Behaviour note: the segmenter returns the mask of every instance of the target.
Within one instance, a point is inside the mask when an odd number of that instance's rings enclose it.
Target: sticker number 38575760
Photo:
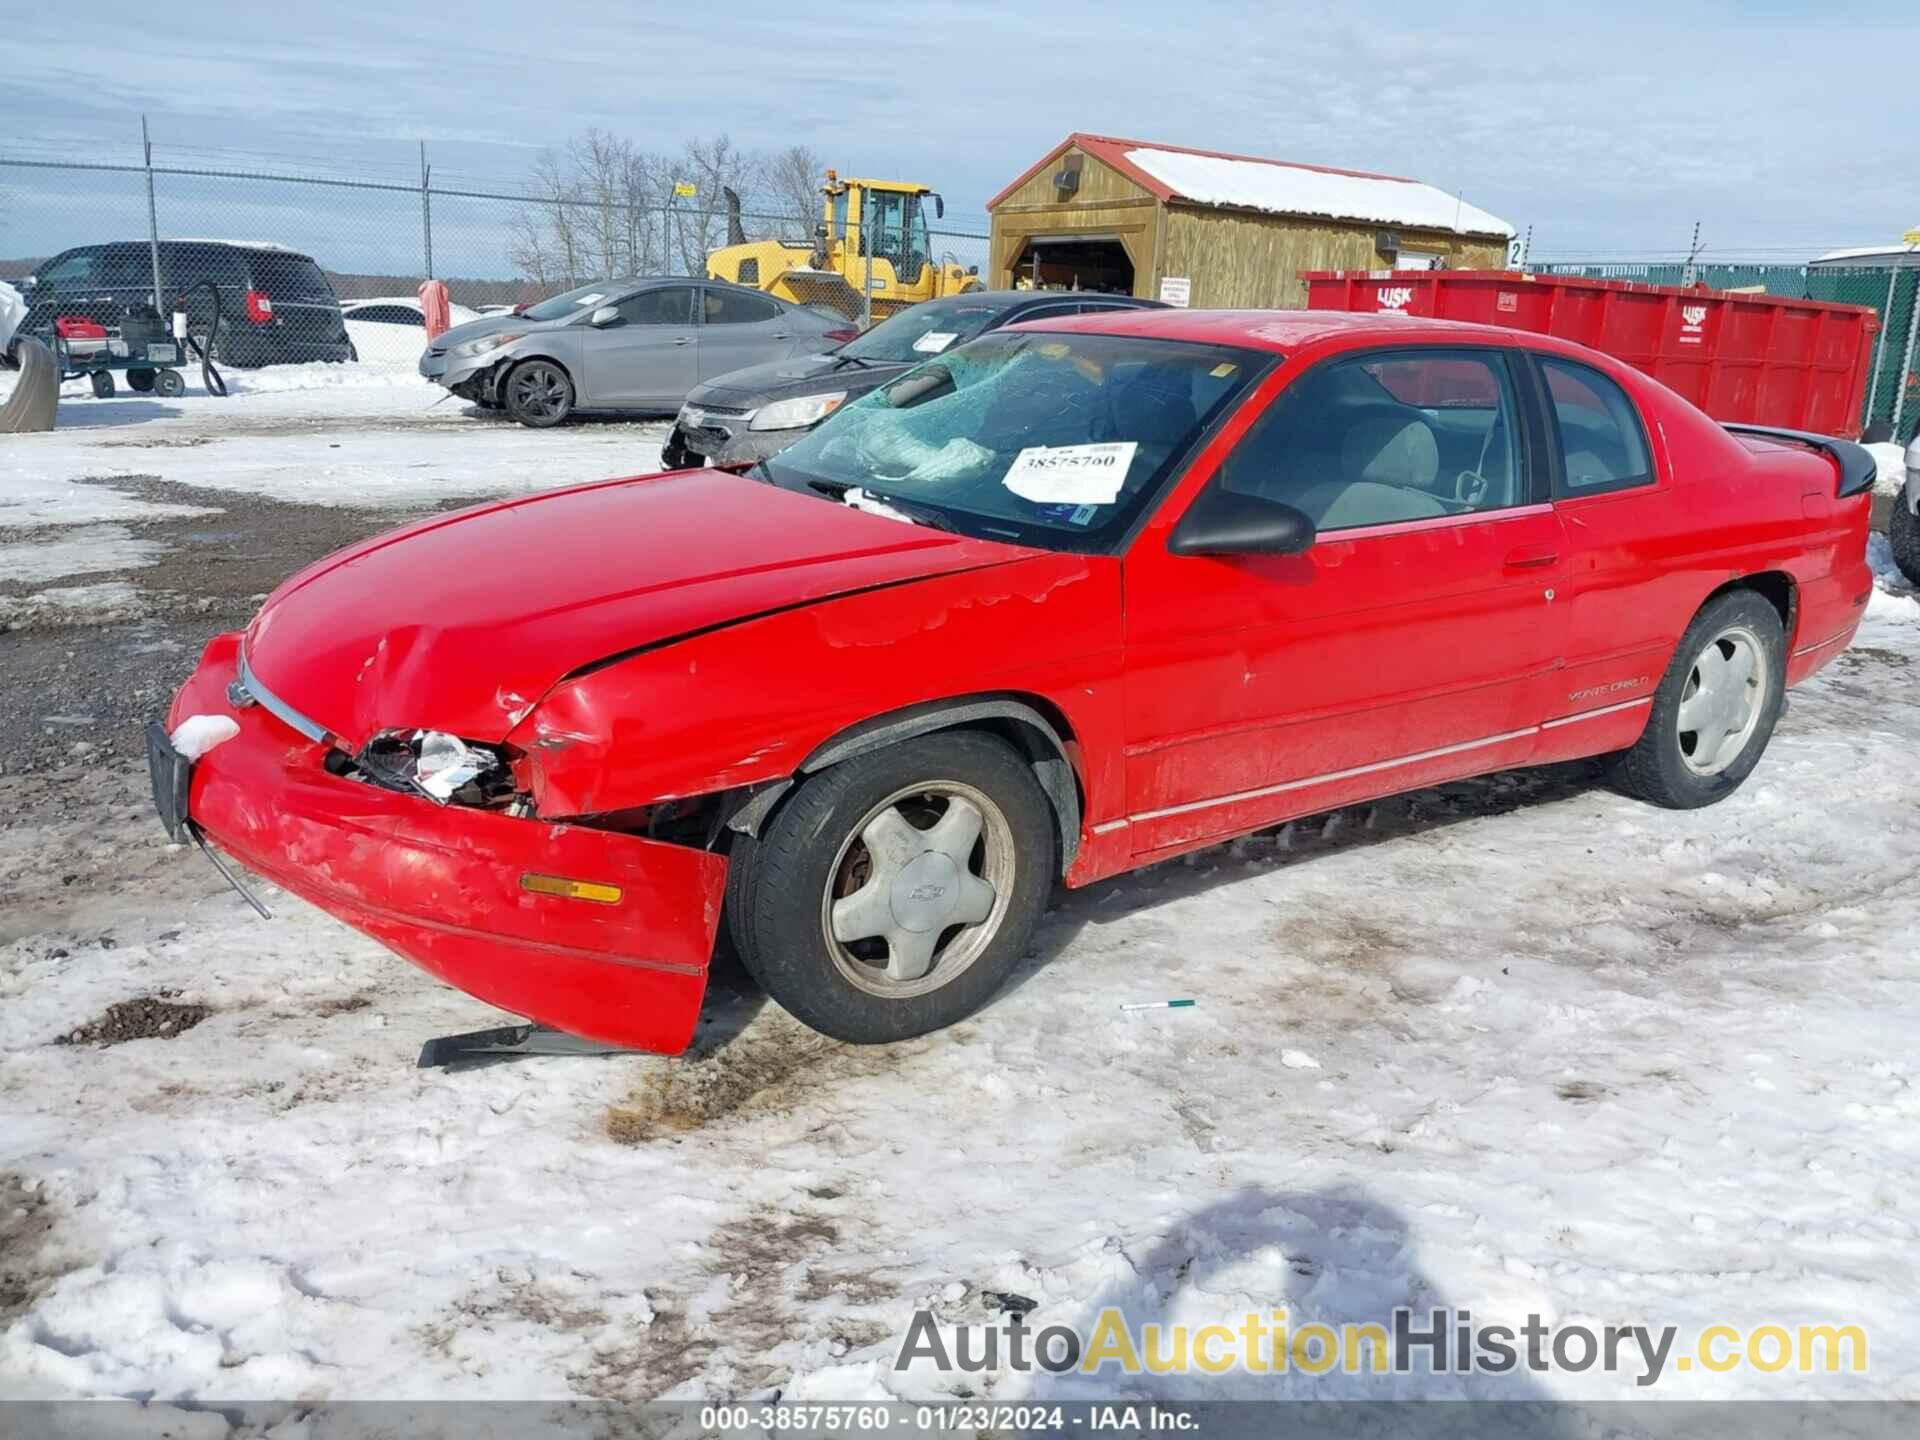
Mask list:
[[[1002,481],[1006,488],[1023,498],[1037,503],[1109,505],[1118,499],[1137,449],[1136,441],[1045,447],[1029,447],[1019,452]]]

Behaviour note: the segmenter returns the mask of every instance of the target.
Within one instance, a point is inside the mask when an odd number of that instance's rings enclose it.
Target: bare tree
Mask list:
[[[541,151],[529,174],[531,201],[510,224],[508,258],[531,284],[543,290],[593,279],[668,271],[703,275],[707,254],[727,240],[725,191],[740,195],[749,234],[804,242],[816,218],[821,164],[805,146],[794,146],[771,157],[740,150],[727,135],[688,141],[676,155],[641,150],[632,141],[592,128],[573,138],[561,152]],[[683,186],[694,187],[692,196],[676,193]]]
[[[793,145],[771,155],[763,162],[762,175],[766,209],[783,222],[791,222],[793,228],[785,238],[803,243],[810,238],[822,212],[822,190],[825,168],[822,158],[807,145]]]
[[[724,243],[726,233],[724,193],[729,188],[739,195],[744,209],[753,209],[754,180],[760,167],[754,158],[737,148],[724,133],[710,140],[696,139],[687,142],[680,157],[682,172],[678,178],[693,185],[698,193],[687,201],[685,208],[675,206],[674,233],[677,258],[686,274],[704,274],[706,253]]]

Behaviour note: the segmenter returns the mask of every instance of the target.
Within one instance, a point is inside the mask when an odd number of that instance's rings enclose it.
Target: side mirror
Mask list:
[[[1216,485],[1204,492],[1177,525],[1166,546],[1170,553],[1187,556],[1261,554],[1291,555],[1305,553],[1316,541],[1316,525],[1305,513],[1292,506],[1228,490]]]
[[[936,192],[932,194],[934,204],[936,219],[944,219],[944,202],[943,197]]]
[[[589,325],[598,328],[603,328],[617,322],[620,318],[617,307],[609,305],[599,307],[593,311],[589,318]]]

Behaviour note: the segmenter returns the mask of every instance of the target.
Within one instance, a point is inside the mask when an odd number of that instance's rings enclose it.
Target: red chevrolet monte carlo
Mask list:
[[[723,914],[747,966],[777,1001],[818,1030],[855,1042],[891,1041],[956,1022],[989,998],[1021,958],[1057,880],[1074,887],[1317,810],[1510,767],[1608,754],[1621,787],[1658,805],[1692,808],[1727,797],[1759,763],[1790,687],[1845,648],[1866,605],[1870,456],[1843,441],[1725,429],[1633,369],[1575,346],[1521,333],[1387,315],[1144,311],[1014,327],[955,348],[844,409],[780,456],[744,472],[707,470],[610,481],[472,508],[368,540],[290,578],[243,633],[217,637],[174,702],[168,726],[232,735],[190,763],[152,727],[161,814],[476,997],[586,1038],[671,1053],[690,1041]]]

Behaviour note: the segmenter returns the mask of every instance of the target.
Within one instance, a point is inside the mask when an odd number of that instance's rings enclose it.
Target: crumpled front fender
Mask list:
[[[296,732],[259,705],[235,709],[225,692],[236,671],[238,635],[217,636],[173,704],[169,728],[190,715],[228,715],[241,729],[194,764],[188,813],[217,844],[251,869],[363,931],[441,979],[506,1010],[575,1034],[613,1044],[667,1053],[684,1050],[696,1025],[720,917],[727,861],[712,853],[623,834],[429,801],[331,774],[322,766],[328,747]],[[614,902],[531,891],[527,875],[584,881],[618,891]]]

